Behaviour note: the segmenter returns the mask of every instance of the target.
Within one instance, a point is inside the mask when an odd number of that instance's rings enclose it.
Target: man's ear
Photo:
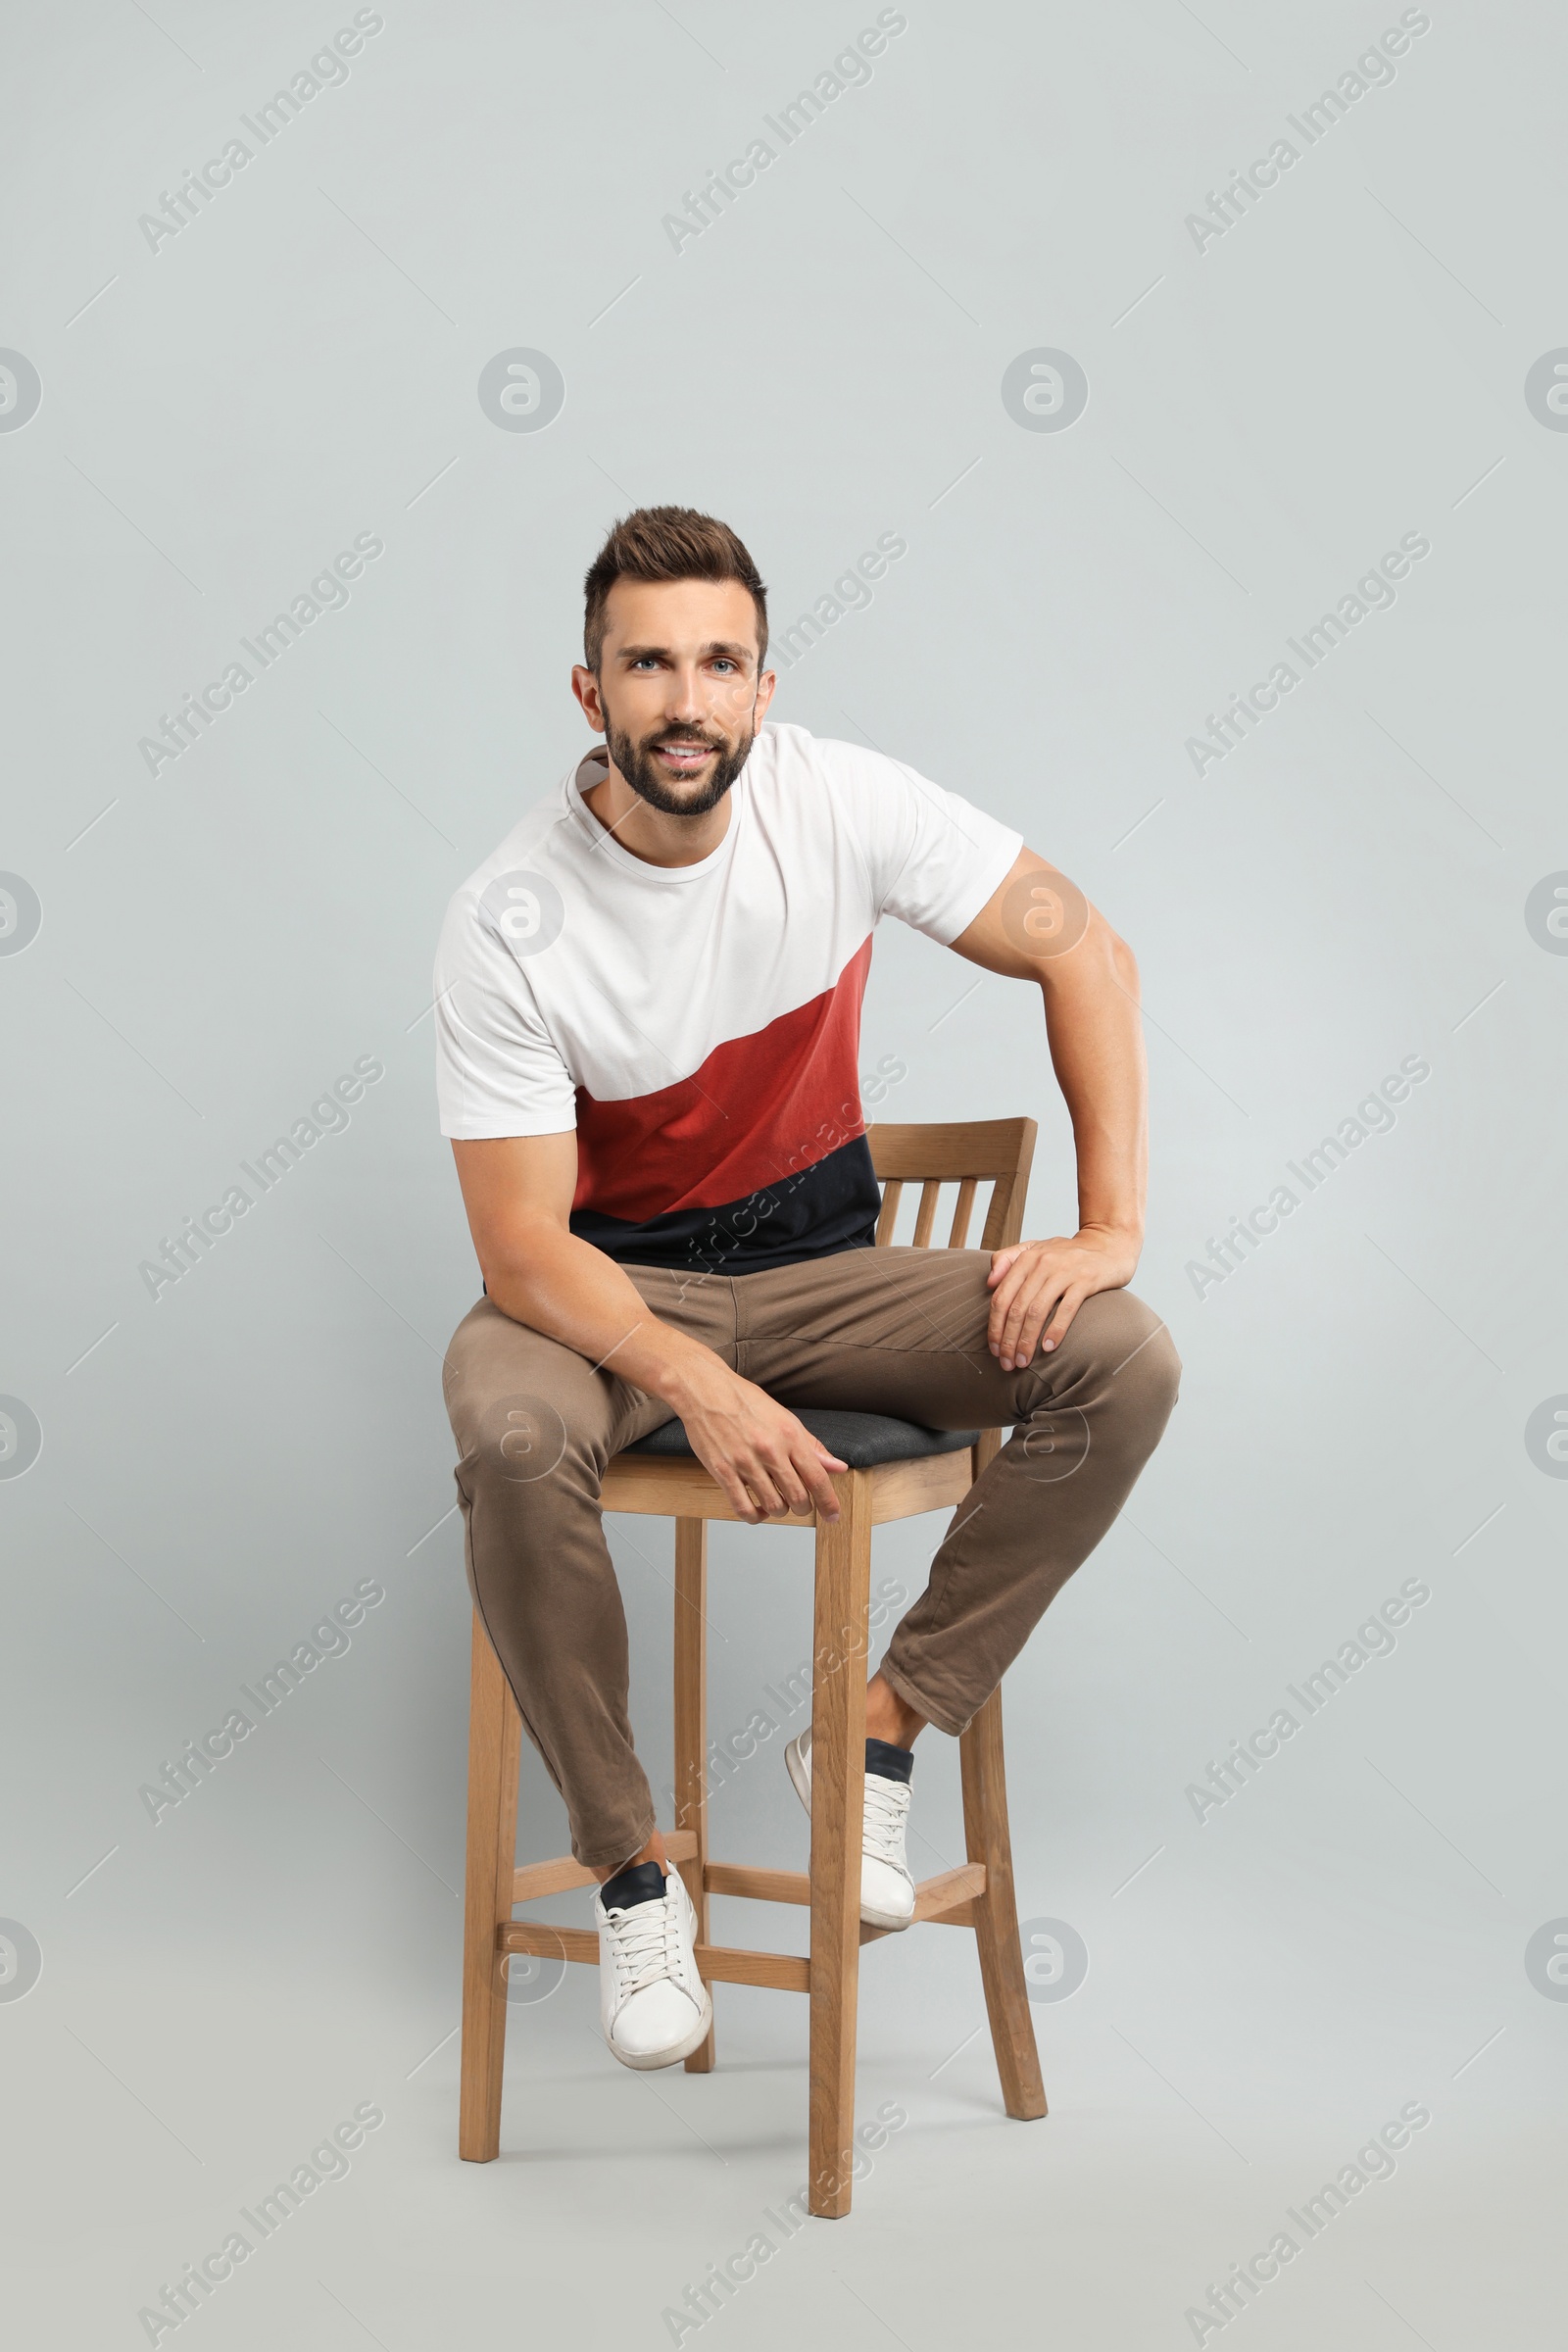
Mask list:
[[[591,727],[598,733],[607,732],[598,674],[583,664],[575,664],[571,674],[572,690]]]

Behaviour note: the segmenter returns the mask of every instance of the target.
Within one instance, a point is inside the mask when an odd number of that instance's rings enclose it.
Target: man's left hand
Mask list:
[[[1085,1299],[1096,1293],[1126,1286],[1136,1269],[1140,1250],[1136,1237],[1107,1228],[1086,1227],[1073,1236],[1020,1243],[994,1252],[987,1285],[994,1292],[988,1325],[988,1346],[1004,1371],[1027,1368],[1038,1349],[1054,1351]]]

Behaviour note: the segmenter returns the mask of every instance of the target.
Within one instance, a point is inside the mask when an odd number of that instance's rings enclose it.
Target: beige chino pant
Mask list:
[[[1052,1598],[1110,1527],[1162,1431],[1177,1396],[1180,1360],[1163,1323],[1125,1289],[1089,1298],[1056,1349],[1021,1371],[1003,1372],[987,1346],[989,1251],[892,1247],[849,1250],[810,1262],[729,1277],[632,1265],[624,1269],[655,1316],[710,1347],[730,1367],[785,1403],[885,1413],[942,1430],[1011,1426],[1013,1434],[964,1499],[933,1559],[927,1587],[895,1631],[880,1669],[899,1695],[944,1733],[961,1734],[1021,1649]],[[621,1597],[602,1529],[600,1484],[612,1455],[673,1417],[668,1406],[481,1299],[457,1328],[445,1362],[445,1396],[460,1454],[456,1470],[471,1592],[535,1745],[567,1805],[573,1855],[588,1868],[615,1867],[646,1843],[657,1816],[628,1717],[628,1642]]]

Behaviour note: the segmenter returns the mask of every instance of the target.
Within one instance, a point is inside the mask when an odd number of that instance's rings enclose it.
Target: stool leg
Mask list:
[[[482,2163],[498,2157],[508,2000],[496,1940],[497,1925],[511,1920],[522,1724],[514,1700],[476,1610],[472,1633],[459,2155],[464,2159]]]
[[[1006,2113],[1017,2121],[1043,2118],[1047,2110],[1024,1975],[1013,1886],[1004,1762],[1000,1687],[978,1711],[960,1740],[962,1797],[967,1859],[986,1864],[986,1891],[975,1903],[975,1926],[985,1998]]]
[[[843,2218],[851,2211],[862,1819],[864,1791],[864,1727],[872,1482],[866,1473],[849,1472],[832,1480],[842,1506],[838,1522],[816,1526],[811,1743],[809,2026],[809,2211],[820,2218]]]
[[[696,1911],[699,1944],[710,1942],[709,1897],[705,1885],[708,1848],[706,1666],[707,1523],[700,1519],[675,1519],[675,1577],[673,1723],[675,1828],[695,1831],[696,1852],[692,1860],[677,1864]],[[684,2060],[685,2072],[709,2072],[714,2067],[714,2033],[711,2027],[706,2040]]]

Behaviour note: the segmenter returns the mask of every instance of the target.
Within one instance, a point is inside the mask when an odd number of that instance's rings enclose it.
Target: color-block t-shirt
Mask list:
[[[737,1273],[871,1245],[879,1207],[857,1075],[860,1009],[876,922],[891,913],[945,945],[962,932],[1004,879],[1022,846],[1019,834],[888,757],[790,725],[764,724],[730,795],[729,826],[717,849],[695,864],[661,868],[631,855],[595,817],[581,797],[606,773],[601,746],[519,822],[449,903],[434,978],[441,1132],[458,1140],[576,1132],[579,1169],[570,1229],[621,1261]]]

